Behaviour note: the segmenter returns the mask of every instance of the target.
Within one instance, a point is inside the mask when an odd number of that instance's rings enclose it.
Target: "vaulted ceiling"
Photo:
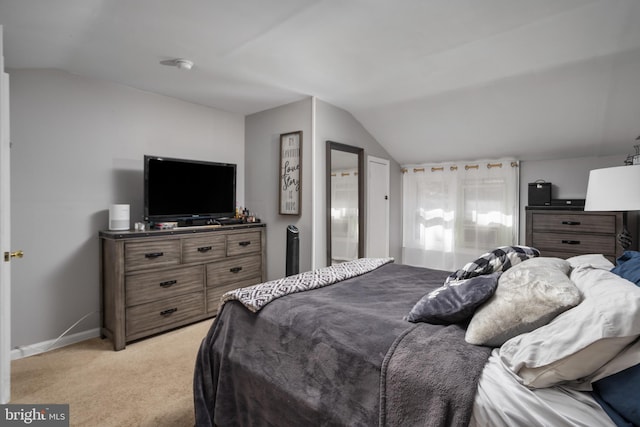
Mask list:
[[[0,23],[4,28],[5,63],[8,68],[57,68],[233,112],[249,114],[312,96],[347,110],[402,164],[515,156],[523,160],[631,153],[640,129],[640,0],[125,0],[0,0]],[[189,72],[159,64],[174,58],[186,58],[196,63]]]

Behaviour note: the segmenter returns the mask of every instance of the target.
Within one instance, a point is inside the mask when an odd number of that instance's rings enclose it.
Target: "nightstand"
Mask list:
[[[550,207],[534,207],[526,206],[526,245],[534,247],[540,250],[542,256],[566,258],[582,254],[601,253],[612,262],[625,251],[617,242],[617,235],[623,230],[623,212],[608,212],[584,211],[580,208]],[[627,212],[627,227],[633,237],[632,246],[627,250],[638,250],[637,214],[633,212]]]

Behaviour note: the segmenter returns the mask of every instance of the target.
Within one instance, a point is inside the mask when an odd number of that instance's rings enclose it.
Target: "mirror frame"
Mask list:
[[[359,147],[352,146],[332,141],[326,141],[326,241],[327,263],[328,266],[332,265],[331,260],[331,192],[331,154],[332,150],[347,152],[357,154],[358,184],[358,258],[364,257],[364,162],[364,149]]]

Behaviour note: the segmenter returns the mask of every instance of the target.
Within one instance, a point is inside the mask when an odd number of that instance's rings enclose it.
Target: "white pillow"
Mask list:
[[[603,366],[595,371],[594,373],[583,380],[574,385],[574,388],[577,388],[585,390],[592,390],[591,383],[595,382],[601,379],[625,370],[640,363],[640,337],[630,344]]]
[[[568,258],[567,259],[573,269],[581,265],[590,265],[595,268],[599,268],[607,270],[614,268],[614,264],[602,254],[587,254],[583,255],[580,255]]]
[[[560,313],[578,304],[581,299],[581,294],[568,276],[571,267],[567,261],[559,258],[541,257],[526,260],[512,267],[501,275],[498,286],[493,296],[477,309],[466,331],[465,340],[472,344],[498,347],[510,338],[535,329],[546,324]]]
[[[579,305],[559,315],[548,324],[528,333],[515,337],[504,344],[499,351],[503,364],[521,378],[524,385],[534,388],[550,387],[557,384],[566,383],[580,389],[588,388],[594,374],[616,356],[640,335],[640,287],[608,271],[582,264],[573,270],[570,277],[583,294],[584,298]]]

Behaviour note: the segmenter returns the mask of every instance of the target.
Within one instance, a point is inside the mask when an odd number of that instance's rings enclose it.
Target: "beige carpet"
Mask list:
[[[70,426],[194,426],[192,381],[196,355],[201,341],[212,323],[212,319],[127,345],[125,350],[114,352],[110,341],[96,338],[38,355],[18,360],[12,361],[12,390],[11,403],[44,404],[68,403],[70,407]]]

